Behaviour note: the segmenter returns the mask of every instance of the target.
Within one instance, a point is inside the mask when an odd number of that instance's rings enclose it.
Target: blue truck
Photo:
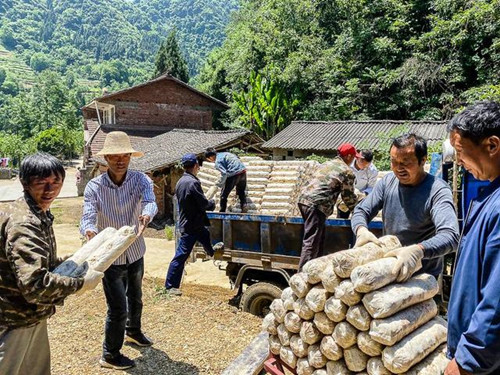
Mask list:
[[[299,217],[265,215],[220,213],[210,212],[208,216],[211,224],[210,229],[213,243],[222,241],[225,245],[224,253],[216,255],[216,260],[226,261],[225,271],[236,294],[233,302],[238,303],[242,310],[263,317],[269,310],[270,303],[281,294],[282,289],[288,286],[288,279],[297,272],[303,233],[303,219]],[[441,154],[433,154],[430,173],[441,176],[452,188],[455,196],[460,225],[465,216],[469,203],[488,182],[477,181],[470,173],[460,171],[452,162],[442,163]],[[325,255],[354,246],[354,239],[349,220],[337,219],[327,219],[326,226]],[[443,276],[443,297],[446,302],[451,286],[451,272],[453,268],[454,254],[449,254],[445,260],[446,267]],[[382,235],[383,222],[379,221],[372,221],[369,228],[378,236]],[[195,247],[192,257],[204,259],[206,255],[201,247]]]
[[[270,215],[240,214],[221,213],[209,212],[210,230],[213,243],[224,241],[225,249],[222,254],[217,254],[215,259],[227,262],[225,270],[232,287],[237,291],[235,300],[244,311],[260,316],[266,315],[271,301],[280,296],[283,288],[287,287],[289,278],[297,272],[302,241],[303,229],[303,221],[301,217],[274,216]],[[325,254],[331,253],[352,247],[354,240],[349,220],[337,219],[328,219],[326,223]],[[370,224],[370,228],[377,236],[382,234],[382,221],[375,221]],[[205,258],[206,255],[201,247],[195,247],[193,253],[196,258]]]

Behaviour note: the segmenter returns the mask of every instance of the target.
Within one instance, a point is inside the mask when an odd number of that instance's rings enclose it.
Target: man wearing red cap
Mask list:
[[[340,158],[349,166],[353,172],[355,177],[357,177],[352,167],[356,159],[362,156],[356,150],[355,146],[349,143],[344,143],[337,149],[337,153]],[[345,204],[341,202],[337,206],[337,218],[348,219],[351,212]],[[355,181],[356,184],[356,178]]]
[[[304,234],[299,266],[299,272],[305,263],[312,259],[322,256],[325,236],[325,224],[326,220],[332,213],[339,194],[341,195],[343,201],[349,210],[353,210],[357,202],[357,197],[354,191],[354,187],[355,177],[349,166],[356,156],[356,151],[353,145],[345,144],[340,147],[338,151],[339,156],[320,165],[315,172],[310,183],[304,187],[298,201],[298,206],[304,221]]]

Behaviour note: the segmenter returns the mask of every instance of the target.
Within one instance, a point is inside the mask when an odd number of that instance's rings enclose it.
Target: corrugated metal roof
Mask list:
[[[293,149],[326,151],[335,150],[343,143],[352,143],[358,148],[378,149],[387,145],[384,139],[391,138],[405,132],[413,132],[425,138],[430,146],[446,138],[446,121],[407,121],[385,120],[371,120],[369,121],[345,121],[327,122],[295,121],[268,141],[263,144],[261,148],[272,149]]]
[[[212,147],[219,149],[234,142],[244,137],[256,137],[251,131],[247,130],[217,131],[213,130],[206,131],[185,129],[174,129],[165,133],[149,139],[135,142],[132,136],[131,141],[135,149],[144,152],[144,156],[140,158],[133,158],[129,168],[145,172],[168,167],[178,162],[184,154],[189,153],[202,154],[207,148]],[[103,159],[98,157],[94,160],[104,164],[106,163]]]

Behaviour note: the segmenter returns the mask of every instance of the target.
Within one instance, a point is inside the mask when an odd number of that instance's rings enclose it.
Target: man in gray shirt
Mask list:
[[[438,277],[443,268],[443,256],[456,248],[459,236],[458,223],[450,189],[446,182],[425,172],[424,167],[427,157],[427,145],[425,139],[414,134],[405,134],[393,140],[390,151],[392,173],[388,174],[377,183],[371,193],[355,209],[351,222],[352,228],[357,237],[355,246],[361,246],[369,242],[378,242],[377,238],[367,228],[368,224],[382,208],[384,235],[396,235],[404,247],[389,252],[386,256],[395,256],[398,260],[394,270],[398,275],[397,281],[406,281],[422,266],[422,271]]]

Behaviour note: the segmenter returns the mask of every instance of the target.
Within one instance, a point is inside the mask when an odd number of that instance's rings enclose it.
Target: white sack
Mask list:
[[[296,369],[297,375],[313,375],[314,370],[315,371],[314,367],[310,366],[307,358],[301,358],[297,360],[297,365]]]
[[[99,241],[95,241],[100,245],[96,247],[90,244],[99,234],[89,241],[89,246],[84,246],[69,258],[58,266],[53,272],[66,276],[77,277],[83,277],[89,269],[101,272],[106,271],[117,258],[125,252],[130,245],[134,242],[137,237],[135,231],[135,227],[124,226],[112,233],[112,231],[106,229],[102,231],[107,233],[100,238]],[[82,261],[81,261],[86,254],[88,256]],[[76,268],[70,271],[76,264]]]
[[[293,352],[298,358],[302,358],[307,356],[308,354],[308,349],[309,345],[305,342],[304,342],[300,336],[301,335],[293,335],[290,339],[290,346]]]
[[[307,281],[311,284],[316,284],[321,282],[321,277],[323,272],[330,263],[331,265],[331,255],[326,255],[328,256],[324,256],[310,260],[303,266],[302,271],[307,275]]]
[[[356,346],[353,346],[344,350],[344,360],[348,369],[355,372],[360,372],[365,370],[369,357],[364,353]]]
[[[282,323],[284,322],[284,319],[287,312],[287,310],[285,309],[283,301],[280,299],[277,299],[273,300],[270,306],[270,310],[274,315],[277,322]]]
[[[367,371],[368,375],[392,375],[392,373],[384,367],[383,363],[380,357],[373,357],[368,360],[367,365]]]
[[[409,375],[428,375],[443,374],[446,368],[450,361],[446,356],[447,347],[445,343],[439,347],[422,361],[410,369],[406,374]]]
[[[55,268],[53,272],[62,275],[70,276],[71,275],[76,275],[79,271],[75,272],[86,260],[93,253],[107,241],[113,237],[117,231],[116,229],[111,227],[107,227],[96,235],[89,241],[88,241],[68,259]]]
[[[292,333],[288,331],[283,323],[279,325],[277,329],[278,336],[282,345],[284,346],[288,346],[290,343],[290,339],[292,335]]]
[[[329,292],[324,289],[322,285],[318,285],[313,287],[308,293],[305,298],[305,300],[308,305],[314,312],[318,312],[323,311],[325,303],[329,296]]]
[[[349,308],[346,315],[346,320],[350,323],[356,328],[361,331],[367,331],[370,327],[370,323],[372,319],[370,315],[366,309],[362,304],[358,304]]]
[[[303,272],[299,272],[292,276],[289,281],[290,286],[293,291],[297,297],[302,298],[306,296],[310,289],[311,289],[312,285],[307,282],[307,275]]]
[[[345,349],[350,347],[356,344],[358,331],[349,322],[343,321],[336,325],[332,336],[335,340],[341,347]]]
[[[264,318],[262,324],[262,329],[272,335],[276,335],[277,333],[277,328],[279,324],[275,319],[275,317],[273,313],[268,313]]]
[[[347,305],[351,306],[355,305],[360,302],[362,298],[362,294],[361,294],[354,289],[354,286],[351,280],[343,280],[335,290],[335,298],[339,299]]]
[[[335,322],[341,322],[346,318],[346,314],[348,310],[348,306],[341,301],[342,300],[336,298],[332,296],[327,300],[325,304],[324,311],[331,320]]]
[[[299,315],[294,312],[289,312],[285,315],[284,324],[285,326],[288,331],[294,333],[299,333],[302,325],[302,320]]]
[[[306,321],[301,324],[303,325],[302,326],[300,332],[300,336],[303,340],[305,342],[309,344],[310,345],[314,344],[320,340],[322,336],[322,335],[316,327],[313,322]]]
[[[371,338],[368,332],[360,332],[357,337],[357,345],[360,350],[371,357],[376,357],[381,355],[384,348],[384,346]]]
[[[320,332],[325,335],[329,335],[333,332],[335,325],[335,323],[331,320],[328,317],[325,312],[319,312],[315,314],[313,321],[315,325]]]
[[[438,293],[439,287],[436,279],[432,276],[428,274],[423,274],[410,278],[407,282],[389,285],[367,294],[363,298],[363,304],[373,318],[384,318],[392,315],[408,307],[431,298]]]
[[[273,353],[275,355],[279,355],[280,353],[281,346],[282,346],[278,336],[276,335],[270,335],[269,338],[269,346],[271,353]]]
[[[335,273],[342,278],[349,278],[353,269],[358,266],[365,264],[383,257],[386,252],[402,246],[396,236],[384,236],[379,239],[384,245],[381,247],[373,243],[369,243],[360,247],[342,251],[333,254],[332,258],[332,262]]]
[[[325,356],[323,354],[320,349],[320,346],[316,344],[312,345],[310,345],[308,351],[308,358],[309,364],[317,369],[323,368],[326,364],[327,360]]]
[[[296,367],[297,359],[297,358],[289,346],[282,346],[280,350],[280,357],[282,361],[291,367],[294,368]]]
[[[438,314],[438,309],[435,301],[432,299],[419,303],[401,311],[389,317],[382,319],[373,319],[370,325],[370,336],[375,340],[387,346],[391,346],[430,320]]]
[[[333,293],[334,293],[335,289],[340,283],[342,279],[338,277],[334,271],[333,266],[330,260],[330,263],[325,269],[321,275],[321,282],[323,286],[328,292]]]
[[[298,298],[294,303],[294,312],[300,316],[303,320],[309,320],[313,318],[314,316],[314,311],[310,309],[304,298]]]
[[[405,373],[414,365],[418,363],[435,350],[440,345],[446,341],[447,335],[447,326],[446,321],[440,317],[436,317],[391,347],[387,347],[383,350],[382,359],[385,367],[391,371],[398,374]]]
[[[298,298],[294,293],[290,286],[282,290],[281,298],[283,302],[284,308],[289,311],[293,311],[294,309],[293,304]]]
[[[398,273],[392,272],[397,261],[396,257],[389,257],[376,260],[372,262],[354,268],[350,276],[356,290],[362,293],[367,293],[382,287],[388,285],[396,280]]]
[[[332,336],[328,335],[329,336],[324,336],[321,341],[320,348],[321,351],[328,360],[336,361],[342,358],[343,356],[343,351],[341,347],[337,344]]]
[[[343,360],[338,360],[340,361],[329,361],[326,366],[328,375],[350,375],[351,373]]]

